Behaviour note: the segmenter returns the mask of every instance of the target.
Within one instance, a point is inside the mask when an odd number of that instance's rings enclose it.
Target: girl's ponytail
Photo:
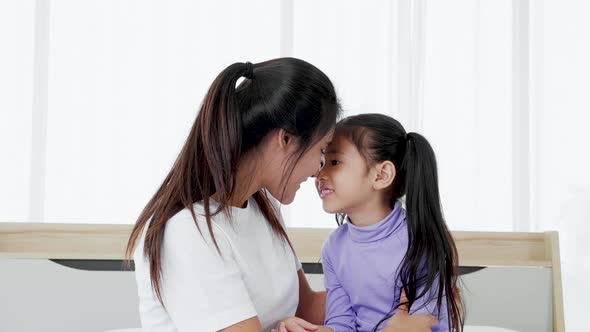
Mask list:
[[[447,302],[447,314],[450,325],[455,331],[460,331],[462,316],[460,301],[460,297],[454,295],[457,291],[458,257],[454,242],[444,220],[440,200],[436,159],[432,147],[422,135],[415,133],[407,133],[406,138],[406,152],[401,168],[405,171],[406,215],[409,239],[407,251],[400,268],[400,277],[409,302],[410,307],[418,299],[424,296],[429,296],[429,290],[435,290],[437,305],[440,309],[443,300]]]

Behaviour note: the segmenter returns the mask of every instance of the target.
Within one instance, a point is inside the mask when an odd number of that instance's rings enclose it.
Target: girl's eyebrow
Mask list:
[[[338,150],[333,148],[328,147],[326,151],[326,154],[340,154],[342,153]]]

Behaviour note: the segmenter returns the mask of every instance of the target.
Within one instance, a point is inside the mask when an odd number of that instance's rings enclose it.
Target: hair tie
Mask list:
[[[250,62],[245,62],[246,70],[242,77],[244,77],[248,79],[252,79],[253,77],[253,64]]]

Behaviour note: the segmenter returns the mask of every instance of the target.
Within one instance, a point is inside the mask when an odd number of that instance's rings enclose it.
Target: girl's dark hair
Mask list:
[[[388,160],[395,165],[396,175],[390,188],[391,206],[400,198],[405,195],[406,213],[408,236],[408,248],[398,271],[402,287],[406,294],[410,308],[415,301],[425,296],[429,296],[431,290],[436,292],[437,305],[440,311],[442,300],[446,301],[449,330],[462,331],[464,314],[457,286],[458,266],[458,256],[453,238],[444,220],[440,200],[436,161],[434,151],[428,142],[421,134],[407,132],[397,120],[382,114],[361,114],[343,119],[336,126],[335,136],[346,138],[354,145],[369,165]],[[393,315],[397,306],[375,326],[375,330],[382,323]],[[336,217],[339,224],[347,217],[339,213]],[[424,302],[430,302],[433,298]]]
[[[333,128],[341,111],[333,85],[327,76],[311,64],[295,58],[280,58],[256,64],[244,63],[234,63],[222,71],[213,82],[207,93],[187,139],[172,168],[157,191],[149,201],[138,218],[129,239],[126,252],[128,263],[132,257],[136,243],[147,224],[143,249],[150,265],[150,276],[152,287],[158,299],[163,304],[161,293],[161,248],[167,221],[174,215],[185,208],[190,211],[198,229],[202,235],[192,203],[203,201],[207,229],[219,253],[221,254],[212,230],[211,217],[222,211],[229,216],[231,212],[228,203],[234,193],[236,186],[235,174],[240,161],[248,152],[254,152],[264,138],[274,130],[283,129],[297,138],[298,149],[292,156],[290,169],[285,173],[283,184],[287,182],[299,158],[312,146]],[[262,213],[274,232],[290,245],[291,244],[264,190],[259,190],[253,196]],[[210,200],[214,193],[219,204],[215,211],[210,210]],[[243,76],[248,76],[236,89],[237,80]]]

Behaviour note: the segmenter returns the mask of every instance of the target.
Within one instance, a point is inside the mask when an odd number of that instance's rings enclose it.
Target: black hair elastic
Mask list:
[[[250,62],[245,62],[246,70],[247,71],[243,74],[243,78],[244,77],[248,79],[252,79],[253,77],[253,64]]]

